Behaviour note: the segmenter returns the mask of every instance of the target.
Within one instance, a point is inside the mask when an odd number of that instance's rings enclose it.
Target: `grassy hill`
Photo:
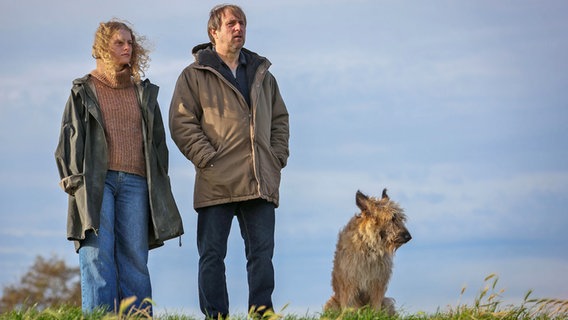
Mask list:
[[[498,277],[494,274],[485,278],[486,285],[471,304],[463,304],[430,314],[425,313],[411,314],[401,313],[395,316],[391,316],[365,308],[360,310],[346,310],[340,313],[333,313],[329,312],[302,316],[287,314],[285,308],[277,312],[267,312],[261,320],[377,320],[386,319],[409,320],[446,320],[479,319],[489,320],[493,319],[514,320],[522,319],[553,320],[568,319],[568,300],[548,298],[539,299],[531,297],[532,291],[528,291],[523,302],[518,305],[504,305],[502,301],[504,290],[497,290]],[[128,313],[126,311],[133,300],[126,299],[121,305],[117,313],[96,312],[87,316],[82,315],[80,307],[67,307],[49,308],[42,311],[32,307],[25,310],[16,310],[0,314],[0,320],[16,319],[23,320],[74,320],[78,319],[93,320],[108,320],[139,319],[148,317],[147,310],[134,310]],[[160,314],[153,318],[160,320],[197,320],[203,317],[173,314]],[[233,315],[229,320],[252,319],[258,319],[252,312],[248,315]]]

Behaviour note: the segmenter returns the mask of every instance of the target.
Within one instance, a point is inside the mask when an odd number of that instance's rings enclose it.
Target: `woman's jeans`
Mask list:
[[[103,201],[100,216],[100,229],[95,232],[91,231],[87,232],[86,237],[81,243],[79,251],[82,294],[82,310],[87,313],[99,308],[104,308],[108,311],[117,311],[121,300],[133,296],[139,298],[131,307],[144,308],[150,306],[140,304],[144,298],[151,298],[151,284],[147,266],[148,258],[148,237],[149,209],[148,190],[146,178],[122,172],[108,171],[105,183]]]
[[[274,271],[272,261],[274,246],[275,212],[274,204],[260,199],[249,201],[225,204],[202,208],[198,208],[197,244],[200,257],[198,278],[200,306],[202,312],[209,317],[227,316],[229,312],[229,302],[226,283],[224,259],[227,251],[227,243],[233,217],[237,216],[242,237],[244,241],[247,261],[247,270],[249,290],[249,308],[263,306],[270,310],[273,306],[271,297],[274,287]]]

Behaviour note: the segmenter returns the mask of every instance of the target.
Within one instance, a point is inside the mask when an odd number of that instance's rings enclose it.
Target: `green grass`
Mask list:
[[[524,319],[549,320],[568,319],[568,300],[552,299],[539,299],[531,298],[532,291],[528,291],[520,305],[504,305],[503,300],[504,290],[497,290],[498,277],[493,274],[485,278],[486,286],[481,290],[472,303],[468,304],[459,303],[456,307],[450,307],[446,310],[429,313],[406,314],[402,312],[396,316],[390,317],[382,312],[378,312],[365,308],[358,310],[346,310],[340,313],[328,312],[302,316],[286,314],[286,307],[276,312],[266,312],[262,319],[254,316],[254,312],[244,315],[233,315],[230,320],[251,319],[260,320],[380,320],[384,319],[409,320],[455,320],[470,319],[489,320],[493,319],[512,320]],[[80,307],[61,307],[38,311],[34,307],[24,310],[16,310],[0,314],[0,320],[16,319],[27,320],[69,320],[73,319],[98,320],[116,320],[145,318],[148,314],[146,310],[132,310],[127,312],[128,308],[132,301],[126,300],[121,303],[118,313],[96,312],[88,316],[83,316]],[[161,314],[153,318],[159,320],[193,320],[202,319],[201,315],[197,317],[175,314]],[[463,287],[461,294],[463,296],[465,289]]]

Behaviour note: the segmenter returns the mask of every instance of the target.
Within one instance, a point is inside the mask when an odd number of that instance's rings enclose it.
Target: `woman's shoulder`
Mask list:
[[[74,79],[72,82],[73,86],[78,85],[82,85],[86,84],[89,80],[91,76],[91,74],[90,73],[78,78]]]
[[[91,74],[87,74],[82,77],[74,79],[72,82],[72,86],[71,91],[75,93],[76,94],[80,94],[80,92],[90,91],[89,90],[94,92],[94,85]]]
[[[159,88],[158,84],[152,83],[150,79],[146,78],[147,79],[144,79],[138,84],[142,89],[147,90],[158,90]]]

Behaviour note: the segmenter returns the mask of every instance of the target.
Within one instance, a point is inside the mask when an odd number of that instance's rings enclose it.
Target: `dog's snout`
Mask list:
[[[411,240],[412,238],[411,234],[408,232],[406,232],[403,234],[403,238],[405,243]]]

